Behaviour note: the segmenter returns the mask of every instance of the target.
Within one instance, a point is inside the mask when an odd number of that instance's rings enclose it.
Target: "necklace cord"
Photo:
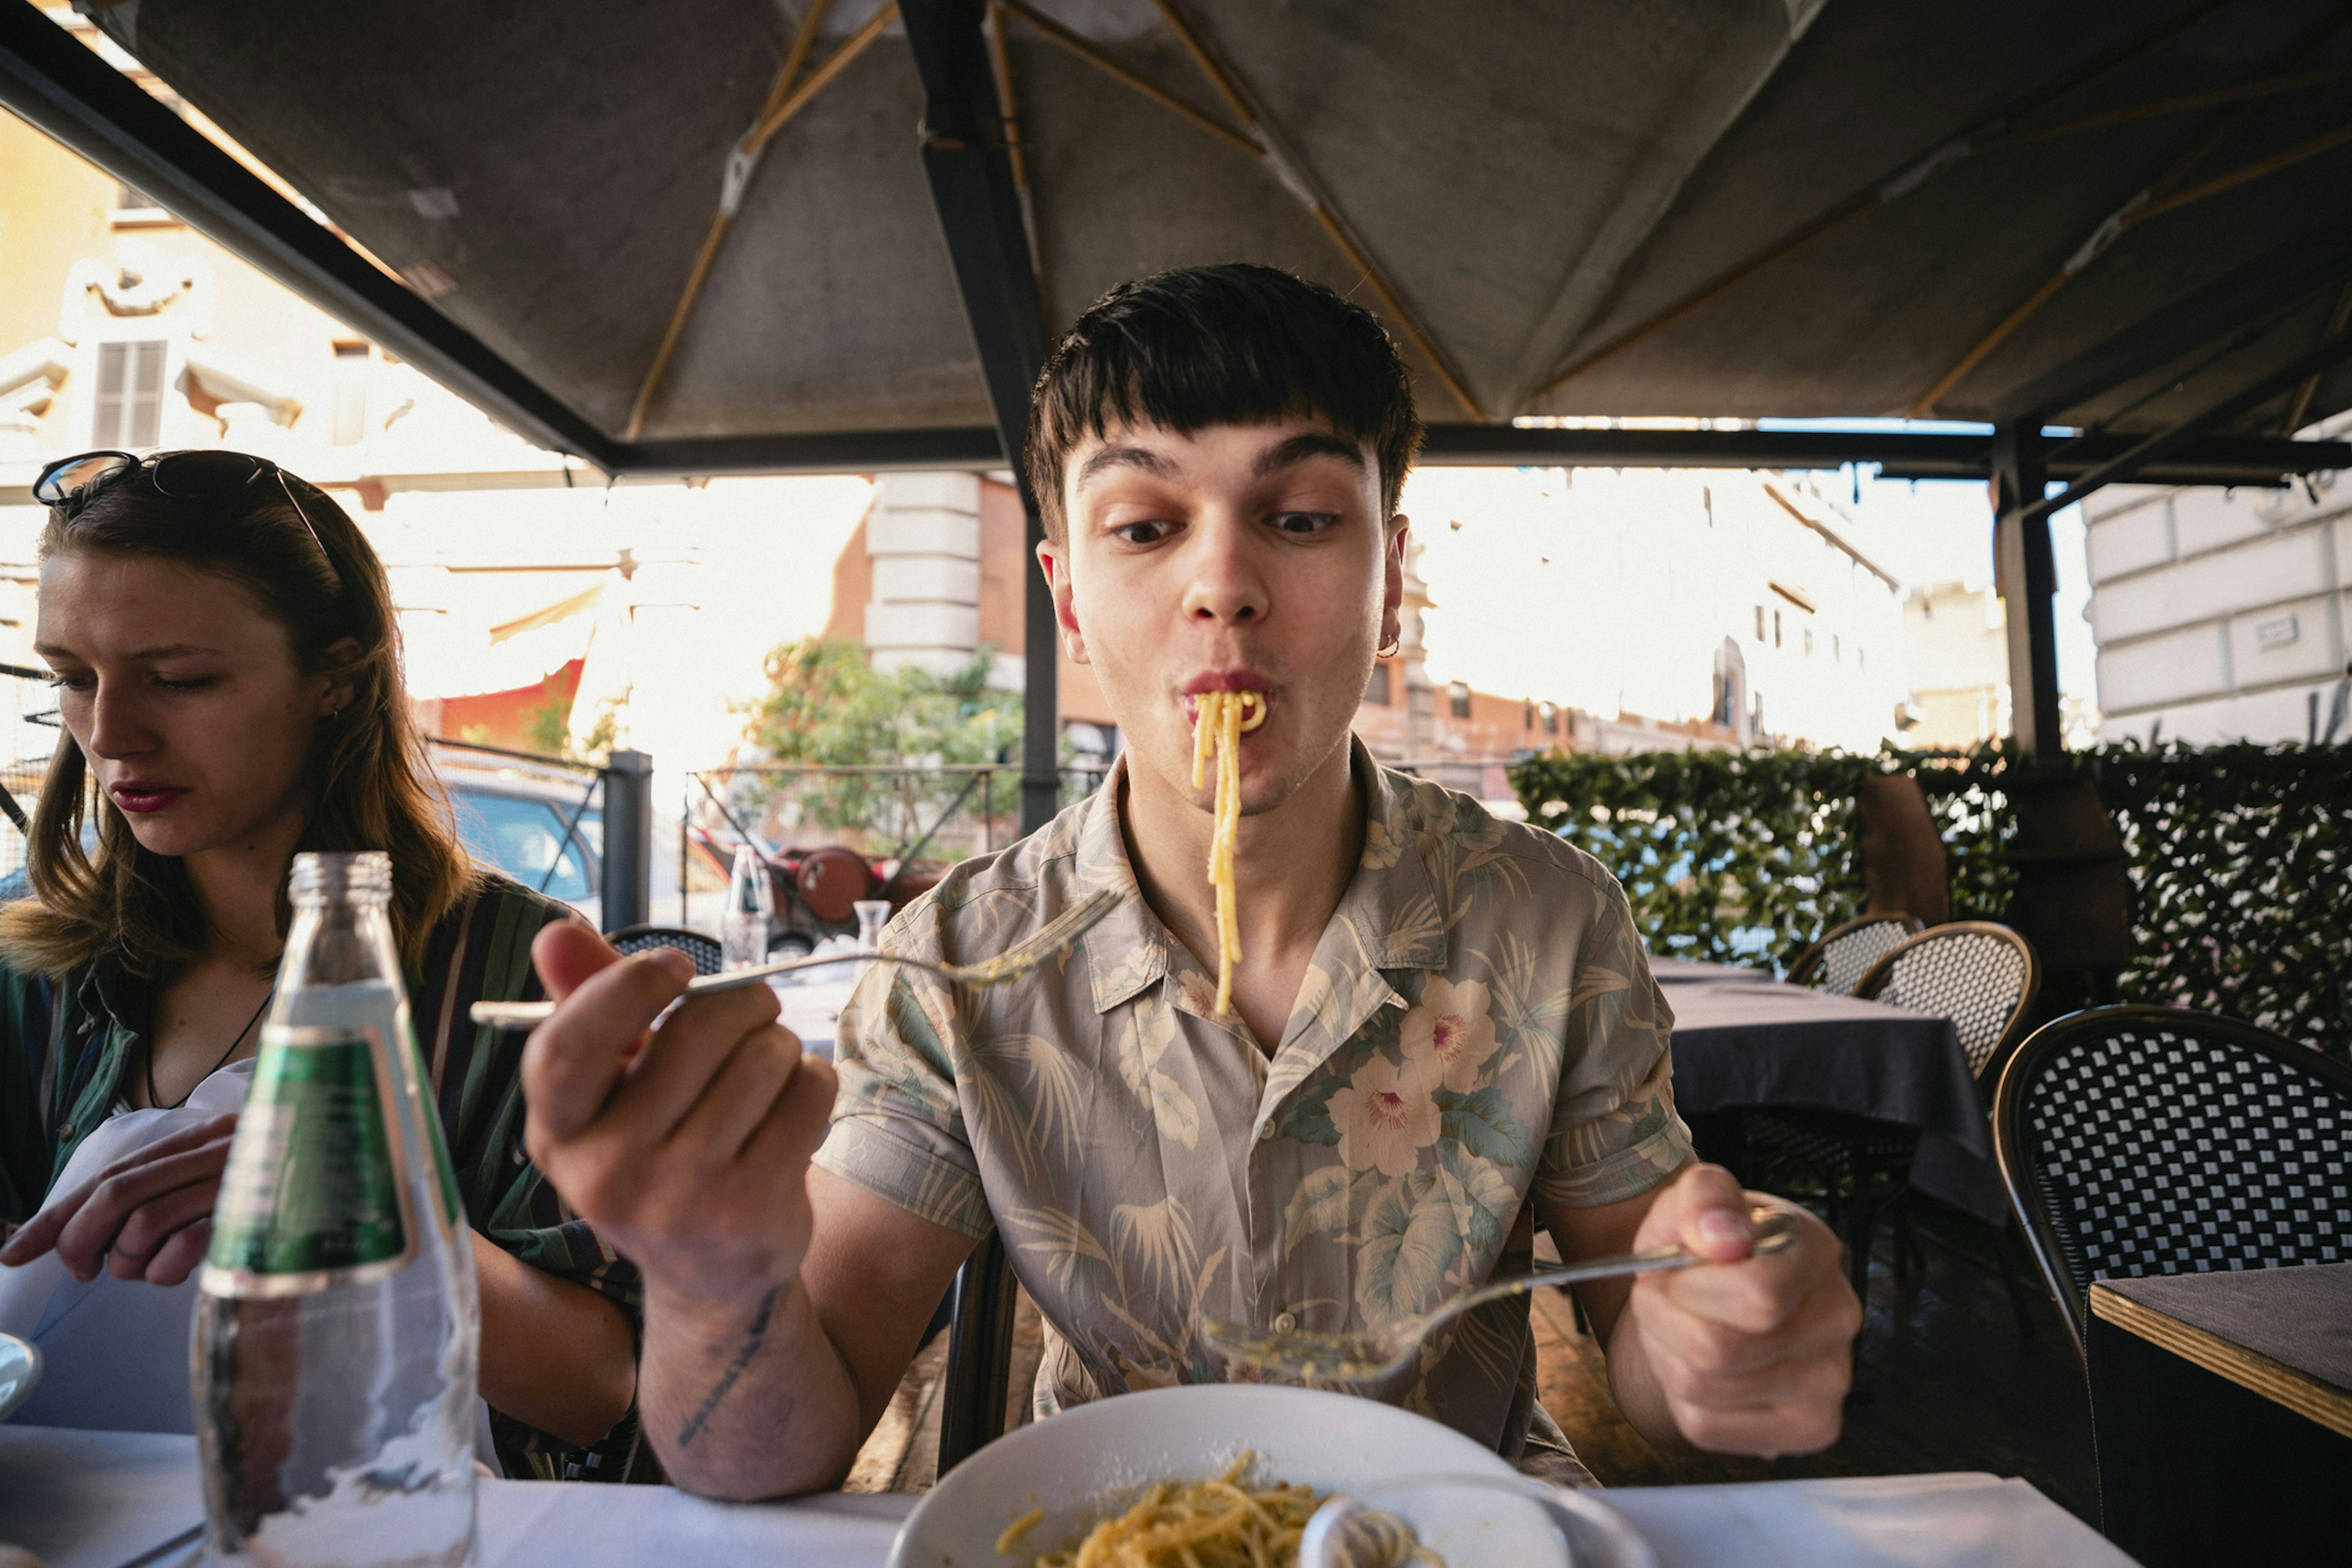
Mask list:
[[[194,1089],[226,1063],[255,1027],[275,994],[275,984],[247,1022],[212,1067],[197,1079],[180,1100],[167,1106],[162,1102],[154,1073],[154,1044],[152,1037],[147,1043],[145,1056],[145,1084],[149,1096],[150,1109],[169,1110],[182,1108],[193,1095]]]

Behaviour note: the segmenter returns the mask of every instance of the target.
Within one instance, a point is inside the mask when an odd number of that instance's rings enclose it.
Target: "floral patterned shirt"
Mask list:
[[[1529,1205],[1598,1206],[1641,1194],[1685,1162],[1691,1142],[1671,1100],[1668,1009],[1650,970],[1621,887],[1594,859],[1552,835],[1496,818],[1470,798],[1381,767],[1357,743],[1353,765],[1368,807],[1363,857],[1316,951],[1279,1043],[1264,1052],[1238,1015],[1215,1016],[1213,980],[1139,896],[1119,824],[1123,761],[1096,794],[1007,850],[963,863],[887,928],[885,950],[962,963],[1003,950],[1101,887],[1129,895],[1062,963],[1025,983],[960,991],[919,972],[877,967],[840,1017],[836,1047],[841,1090],[818,1164],[930,1221],[979,1239],[995,1226],[1049,1328],[1034,1399],[1037,1412],[1135,1388],[1239,1377],[1199,1335],[1203,1320],[1341,1331],[1411,1316],[1527,1259]],[[1471,1312],[1378,1395],[1439,1419],[1528,1467],[1559,1438],[1534,1399],[1535,1353],[1524,1297]]]

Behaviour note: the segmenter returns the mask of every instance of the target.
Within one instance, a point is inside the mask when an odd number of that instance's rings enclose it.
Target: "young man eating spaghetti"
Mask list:
[[[660,956],[620,961],[583,928],[551,927],[535,952],[559,1012],[534,1035],[524,1063],[531,1153],[573,1205],[643,1268],[646,1301],[639,1406],[670,1477],[712,1496],[766,1497],[835,1485],[886,1405],[954,1270],[993,1227],[1049,1325],[1038,1411],[1148,1386],[1249,1376],[1202,1342],[1203,1321],[1349,1331],[1414,1315],[1527,1260],[1533,1220],[1570,1260],[1676,1242],[1725,1264],[1581,1289],[1622,1412],[1654,1443],[1750,1455],[1813,1451],[1836,1438],[1859,1312],[1826,1228],[1800,1215],[1793,1246],[1750,1258],[1749,1198],[1722,1169],[1698,1164],[1672,1100],[1668,1013],[1616,881],[1580,850],[1374,762],[1349,730],[1377,651],[1397,639],[1406,523],[1396,500],[1421,437],[1405,368],[1374,318],[1330,292],[1264,268],[1228,266],[1163,274],[1107,294],[1062,339],[1034,392],[1026,459],[1049,535],[1041,551],[1070,657],[1093,667],[1127,743],[1103,788],[1013,847],[967,862],[893,922],[885,950],[961,963],[995,954],[1101,888],[1127,897],[1064,961],[1003,987],[958,990],[923,973],[877,966],[841,1018],[835,1071],[801,1056],[764,987],[698,997],[629,1054],[686,974]],[[1588,1479],[1537,1397],[1525,1298],[1475,1310],[1378,1394],[1473,1436],[1536,1475]],[[1232,873],[1224,921],[1207,874],[1213,843]],[[1196,746],[1231,755],[1231,786],[1196,770]]]

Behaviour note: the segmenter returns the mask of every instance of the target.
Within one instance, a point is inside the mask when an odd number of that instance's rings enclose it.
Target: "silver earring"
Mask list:
[[[1392,637],[1385,644],[1376,648],[1376,657],[1384,658],[1396,657],[1401,651],[1402,642],[1401,634]]]

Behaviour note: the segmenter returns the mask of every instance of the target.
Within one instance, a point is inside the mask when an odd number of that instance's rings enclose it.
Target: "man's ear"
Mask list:
[[[1064,649],[1073,662],[1083,665],[1090,662],[1075,605],[1066,546],[1048,539],[1036,545],[1036,558],[1051,590]]]
[[[1399,512],[1390,519],[1385,550],[1383,594],[1379,647],[1385,649],[1400,642],[1405,552],[1410,526],[1409,518]]]

